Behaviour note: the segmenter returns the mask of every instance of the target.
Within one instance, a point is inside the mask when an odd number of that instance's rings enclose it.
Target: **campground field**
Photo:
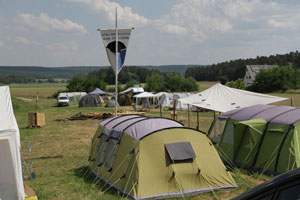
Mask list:
[[[52,94],[59,90],[65,89],[65,84],[12,84],[10,88],[13,103],[14,111],[21,134],[22,154],[25,161],[25,171],[28,176],[30,172],[29,153],[29,145],[34,145],[31,151],[32,167],[36,175],[36,179],[26,181],[27,184],[34,189],[37,195],[40,200],[49,199],[53,200],[58,199],[126,199],[123,195],[97,179],[94,175],[90,174],[88,166],[88,156],[90,148],[90,142],[97,128],[99,121],[94,119],[70,121],[57,121],[57,119],[63,119],[68,118],[78,113],[101,112],[112,112],[113,109],[101,107],[97,108],[79,108],[77,104],[72,104],[68,107],[56,107],[56,99],[50,98]],[[229,199],[271,178],[271,177],[260,174],[251,174],[245,170],[235,169],[232,172],[233,177],[239,187],[232,190],[217,191],[193,197],[189,197],[185,199]],[[43,128],[28,128],[28,112],[34,112],[37,90],[39,95],[38,112],[45,112],[46,124]],[[212,112],[200,112],[200,129],[207,132],[209,128],[214,116]],[[296,91],[290,91],[286,93],[278,93],[270,94],[285,97],[292,98],[293,106],[300,106],[300,92]],[[177,111],[179,120],[188,126],[188,116],[186,111]],[[159,109],[151,109],[146,112],[146,116],[159,116]],[[203,90],[208,88],[215,83],[200,82],[200,89]],[[196,128],[196,113],[191,113],[191,127]],[[287,100],[276,105],[291,105],[291,101]],[[171,111],[163,111],[163,117],[170,117]],[[131,110],[134,108],[129,107],[120,107],[119,110]]]

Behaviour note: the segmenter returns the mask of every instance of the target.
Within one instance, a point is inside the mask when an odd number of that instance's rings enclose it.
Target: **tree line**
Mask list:
[[[257,56],[256,58],[242,59],[238,59],[219,63],[208,66],[201,67],[197,66],[188,68],[185,73],[185,77],[192,77],[199,81],[220,81],[223,77],[230,81],[234,81],[245,76],[246,65],[266,65],[264,64],[272,65],[285,66],[291,63],[296,69],[300,69],[300,54],[297,50],[296,52],[291,52],[287,54],[279,55],[279,54],[267,56]]]
[[[158,70],[151,69],[147,69],[133,66],[131,67],[125,66],[121,71],[118,76],[119,76],[118,83],[118,91],[124,90],[137,84],[146,83],[145,89],[148,91],[157,92],[163,91],[172,92],[187,92],[198,91],[198,85],[195,79],[191,77],[185,78],[178,73],[172,72],[162,72]],[[91,72],[86,76],[74,76],[68,83],[67,87],[68,91],[84,91],[89,92],[93,90],[97,87],[105,91],[112,92],[115,90],[114,87],[108,87],[108,85],[115,85],[115,78],[113,69],[110,67],[108,68],[104,68],[97,71]],[[125,85],[122,88],[121,84]]]
[[[13,83],[36,83],[36,79],[31,77],[27,77],[21,76],[12,75],[6,76],[0,75],[0,83],[8,84]]]
[[[271,92],[280,91],[284,92],[288,90],[289,89],[300,89],[300,69],[298,69],[291,64],[289,64],[281,67],[277,67],[267,70],[262,69],[256,76],[254,83],[246,89],[253,91],[263,93],[267,93]]]

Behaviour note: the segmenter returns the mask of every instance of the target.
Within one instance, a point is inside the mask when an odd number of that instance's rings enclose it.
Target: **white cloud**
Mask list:
[[[271,32],[273,28],[283,28],[292,27],[296,25],[300,19],[300,15],[293,19],[295,14],[288,14],[294,9],[275,2],[266,2],[262,0],[180,0],[171,8],[170,12],[157,19],[152,20],[136,13],[129,7],[123,7],[119,4],[108,0],[63,0],[72,3],[78,3],[87,5],[92,9],[104,15],[109,22],[113,24],[115,17],[115,8],[118,8],[118,22],[124,26],[131,26],[141,28],[150,27],[154,28],[162,33],[172,34],[180,39],[189,39],[200,43],[229,35],[234,33],[245,34],[252,33],[254,29],[257,34],[261,31],[266,31],[268,28]]]
[[[278,19],[269,19],[268,21],[269,25],[275,28],[286,28],[294,26],[294,23],[292,22],[288,22]]]
[[[0,40],[0,48],[4,47],[5,45],[4,41]]]
[[[150,21],[148,19],[138,14],[134,13],[130,7],[123,7],[119,5],[120,4],[113,2],[108,1],[110,0],[65,0],[66,2],[77,3],[85,4],[89,6],[91,8],[97,11],[103,12],[111,23],[113,23],[115,19],[115,8],[117,8],[118,16],[118,22],[125,26],[135,27],[139,27],[147,25]]]
[[[60,42],[46,45],[46,49],[50,51],[74,51],[78,50],[78,44],[76,42],[72,41],[67,41],[69,42]]]
[[[19,55],[28,60],[29,65],[36,61],[36,58],[29,60],[25,53],[39,54],[40,63],[44,58],[47,65],[80,65],[108,65],[106,55],[98,34],[96,31],[88,33],[85,37],[78,37],[71,34],[60,34],[63,33],[77,33],[82,34],[87,32],[85,27],[95,27],[95,18],[108,27],[100,26],[103,28],[114,28],[115,8],[118,7],[118,27],[135,27],[130,40],[129,49],[125,64],[185,64],[190,63],[209,64],[232,59],[254,57],[258,55],[267,55],[287,52],[299,49],[300,43],[299,35],[300,29],[300,4],[294,0],[292,4],[277,0],[178,0],[170,2],[169,8],[160,9],[160,0],[153,0],[153,4],[157,6],[157,11],[147,12],[147,16],[142,14],[145,8],[139,9],[142,3],[135,4],[135,7],[130,7],[134,2],[128,1],[119,4],[111,1],[117,0],[59,0],[79,5],[70,6],[63,2],[63,7],[57,8],[57,13],[68,15],[65,11],[75,9],[74,12],[81,11],[86,24],[79,24],[73,21],[68,17],[61,18],[43,13],[35,15],[23,13],[16,18],[19,21],[13,21],[8,17],[4,19],[0,19],[1,27],[0,47],[5,45],[0,54],[4,59],[8,48],[13,48],[14,52],[20,51]],[[46,37],[37,30],[49,32]],[[22,43],[31,44],[23,48],[19,48]],[[34,41],[38,41],[41,45],[35,45]],[[14,62],[13,58],[7,61]],[[94,17],[92,20],[87,17]],[[120,6],[124,4],[128,6]]]
[[[222,7],[224,6],[224,14],[230,17],[235,18],[248,15],[249,14],[261,4],[260,0],[245,1],[245,0],[229,0],[225,1],[222,1]]]
[[[17,36],[15,39],[16,42],[26,45],[30,45],[31,43],[26,37],[22,36]]]
[[[271,16],[268,20],[268,23],[271,27],[276,28],[288,28],[299,27],[300,14],[299,13],[291,15],[290,13],[282,13],[280,14],[275,15]]]
[[[20,24],[30,28],[33,28],[42,31],[46,32],[55,31],[62,31],[73,32],[83,34],[87,33],[86,29],[83,26],[68,19],[60,20],[56,18],[50,18],[47,13],[42,13],[38,16],[37,17],[33,15],[25,13],[22,13],[18,15],[17,19]]]

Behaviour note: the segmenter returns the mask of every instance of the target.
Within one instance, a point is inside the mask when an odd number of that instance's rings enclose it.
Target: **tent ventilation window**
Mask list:
[[[214,142],[216,142],[214,143],[220,142],[221,138],[225,128],[226,124],[226,122],[228,121],[224,120],[217,119],[215,122],[214,126],[213,126],[211,131],[210,132],[209,138]]]
[[[100,142],[98,151],[96,157],[96,161],[98,164],[99,165],[103,162],[103,158],[105,153],[106,145],[107,147],[106,143],[107,145],[106,139],[107,141],[107,136],[105,134],[101,134],[100,138]]]
[[[111,168],[113,163],[114,158],[116,154],[116,150],[119,143],[119,140],[113,139],[111,138],[109,141],[109,142],[105,156],[104,161],[104,166],[107,168]]]
[[[170,158],[173,162],[179,161],[185,161],[194,159],[196,156],[196,155],[194,151],[190,142],[178,142],[180,143],[175,143],[165,144],[166,149]]]

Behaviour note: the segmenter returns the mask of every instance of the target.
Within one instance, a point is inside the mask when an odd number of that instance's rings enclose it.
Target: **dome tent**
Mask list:
[[[137,115],[124,115],[126,116],[113,117],[102,121],[96,132],[92,141],[92,146],[89,159],[91,171],[98,177],[117,189],[135,199],[160,198],[195,195],[215,189],[223,189],[236,187],[235,183],[230,174],[226,169],[214,147],[207,136],[196,130],[184,127],[181,123],[170,119],[162,118],[153,118]]]
[[[300,128],[300,109],[295,107],[285,106],[261,105],[248,106],[250,107],[236,109],[222,114],[215,119],[210,128],[208,135],[214,143],[221,156],[229,162],[241,167],[263,172],[267,174],[276,174],[281,173],[300,167],[300,146],[299,142],[300,138],[299,132]]]
[[[114,108],[115,106],[115,100],[113,99],[109,99],[111,100],[108,100],[106,105],[104,106],[107,107]],[[117,103],[118,108],[119,106],[119,104]]]
[[[121,106],[130,106],[132,103],[131,96],[130,96],[126,94],[119,94],[118,97],[118,104]]]
[[[99,96],[97,95],[93,95],[90,94],[86,95],[80,99],[79,103],[79,107],[100,107],[102,104]]]

